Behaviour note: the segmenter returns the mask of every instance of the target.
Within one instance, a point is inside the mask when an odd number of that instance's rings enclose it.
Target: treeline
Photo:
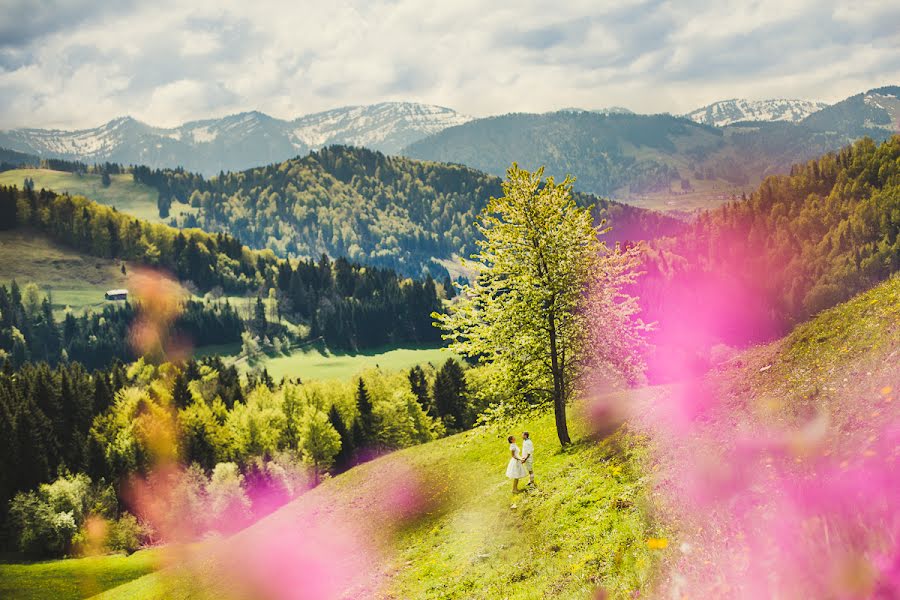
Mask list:
[[[0,360],[8,359],[14,368],[30,361],[43,361],[53,365],[61,361],[77,361],[89,369],[106,367],[117,360],[131,361],[137,358],[131,343],[130,334],[135,318],[135,309],[131,303],[109,304],[98,310],[77,315],[69,311],[60,322],[54,317],[51,298],[43,293],[35,283],[28,283],[22,290],[15,280],[10,286],[0,285]],[[245,325],[235,309],[227,302],[204,302],[188,300],[173,325],[174,334],[196,346],[240,342]]]
[[[157,202],[160,217],[168,219],[172,203],[181,199],[188,198],[194,190],[204,185],[203,176],[189,172],[181,168],[163,170],[150,168],[145,166],[133,166],[131,172],[135,181],[155,188],[158,192],[158,198]]]
[[[0,474],[0,517],[9,505],[13,518],[9,528],[11,545],[25,552],[59,553],[68,551],[83,521],[72,526],[67,544],[45,531],[41,519],[56,517],[55,513],[33,509],[54,492],[46,486],[32,493],[38,485],[51,482],[59,471],[86,477],[81,483],[113,484],[118,506],[142,517],[138,508],[125,503],[118,484],[131,475],[148,475],[158,460],[175,458],[184,465],[194,465],[188,472],[205,495],[210,474],[231,471],[239,493],[244,482],[269,503],[257,506],[247,501],[244,517],[274,509],[271,500],[280,496],[286,501],[299,490],[285,490],[285,469],[300,466],[311,484],[326,472],[336,472],[389,450],[421,443],[471,426],[482,406],[463,367],[451,358],[439,369],[429,366],[391,374],[374,369],[351,381],[336,383],[274,383],[264,372],[242,383],[234,367],[225,367],[219,358],[212,357],[177,365],[166,363],[155,367],[140,360],[127,368],[120,363],[90,373],[76,362],[51,366],[27,363],[15,371],[7,364],[0,373],[0,449],[8,466]],[[48,536],[43,542],[22,538],[25,530]],[[190,509],[175,505],[173,511]],[[106,513],[120,513],[107,507]]]
[[[36,166],[40,164],[40,158],[36,156],[4,148],[0,148],[0,172],[21,168],[27,166]]]
[[[365,149],[334,146],[286,162],[236,173],[224,173],[210,180],[179,170],[134,169],[135,179],[157,188],[163,205],[170,200],[185,202],[199,209],[196,215],[186,215],[180,224],[212,231],[226,231],[259,248],[268,248],[281,256],[346,256],[352,261],[394,269],[411,276],[446,275],[445,269],[431,260],[457,254],[468,256],[475,250],[476,231],[473,222],[490,197],[500,195],[500,179],[462,166],[418,161],[400,157],[391,157]],[[597,205],[597,219],[606,218],[614,225],[609,241],[648,239],[676,232],[679,222],[654,212],[580,194],[579,203]],[[646,168],[641,176],[651,187],[674,176],[668,169]]]
[[[703,214],[682,235],[652,243],[645,258],[646,277],[642,278],[639,291],[648,319],[672,320],[674,308],[704,306],[704,311],[684,311],[678,318],[684,327],[702,329],[733,343],[781,335],[792,325],[847,299],[900,269],[900,135],[878,145],[866,138],[842,150],[791,168],[790,175],[767,178],[755,193]]]
[[[167,270],[184,282],[190,282],[201,291],[215,290],[261,295],[275,289],[281,315],[308,323],[314,337],[323,337],[332,347],[350,349],[405,342],[425,343],[440,341],[439,333],[431,326],[430,313],[440,307],[439,287],[429,278],[419,281],[405,279],[392,270],[360,266],[343,259],[333,261],[324,255],[318,261],[278,259],[271,251],[250,251],[231,235],[223,233],[209,234],[196,229],[181,230],[164,225],[145,222],[82,198],[48,192],[0,187],[0,228],[33,227],[78,250],[95,256],[122,259]],[[445,291],[450,285],[445,282],[440,288]]]

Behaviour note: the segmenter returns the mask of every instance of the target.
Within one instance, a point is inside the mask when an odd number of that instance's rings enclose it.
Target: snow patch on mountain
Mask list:
[[[829,106],[825,103],[815,101],[792,99],[776,99],[760,100],[730,99],[717,102],[682,115],[698,123],[720,127],[743,121],[778,121],[799,122],[811,114]]]
[[[438,106],[403,102],[387,102],[365,106],[349,106],[301,117],[292,122],[292,141],[300,142],[313,149],[332,144],[342,144],[368,147],[388,153],[395,153],[410,143],[449,127],[465,123],[473,119],[448,108]]]
[[[895,95],[885,94],[874,92],[870,92],[864,96],[864,103],[870,106],[884,111],[890,119],[890,123],[877,123],[867,120],[866,126],[873,128],[878,128],[887,129],[896,132],[900,132],[900,98]]]

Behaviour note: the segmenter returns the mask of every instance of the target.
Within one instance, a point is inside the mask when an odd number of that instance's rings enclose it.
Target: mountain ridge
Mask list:
[[[118,117],[96,127],[76,130],[25,128],[0,131],[0,147],[45,158],[58,158],[88,162],[117,162],[123,164],[142,164],[155,168],[182,168],[210,175],[223,171],[234,171],[288,159],[328,145],[359,145],[388,153],[398,153],[400,148],[449,126],[463,123],[472,118],[445,107],[408,102],[385,102],[371,105],[348,106],[301,116],[292,120],[279,119],[258,111],[247,111],[216,118],[189,121],[175,127],[157,127],[128,116]]]
[[[763,121],[767,122],[778,121],[799,122],[810,115],[828,106],[825,102],[796,99],[780,99],[750,100],[738,98],[732,98],[715,102],[684,114],[683,116],[699,123],[721,127],[745,121]]]

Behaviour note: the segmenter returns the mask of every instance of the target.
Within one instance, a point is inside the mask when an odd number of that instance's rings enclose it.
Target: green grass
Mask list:
[[[86,598],[140,577],[157,569],[161,551],[157,549],[139,551],[131,556],[117,555],[17,564],[0,564],[0,598],[7,600],[38,600],[51,599],[60,600]]]
[[[307,513],[326,507],[327,518],[350,524],[370,522],[384,500],[375,491],[379,478],[404,464],[416,469],[446,503],[429,518],[390,534],[376,530],[372,537],[389,536],[385,552],[370,556],[383,588],[364,597],[409,598],[588,598],[600,584],[606,588],[612,598],[630,598],[634,590],[648,588],[655,564],[666,551],[650,550],[645,540],[667,533],[650,519],[647,497],[647,479],[643,476],[644,446],[623,434],[600,445],[587,438],[585,424],[575,415],[571,420],[575,443],[563,452],[557,442],[552,414],[527,419],[510,430],[529,429],[535,442],[537,487],[513,496],[504,473],[508,458],[507,429],[479,429],[398,452],[360,466],[329,480],[258,524],[221,543],[216,551],[225,554],[254,536],[273,531],[302,531]],[[104,593],[104,599],[169,598],[178,590],[180,596],[220,598],[232,588],[228,578],[217,570],[217,554],[196,556],[197,570],[163,570]],[[204,592],[188,591],[199,581],[207,582]]]
[[[126,276],[122,274],[117,261],[85,255],[52,241],[45,235],[29,230],[0,231],[0,283],[8,285],[13,278],[22,286],[28,282],[35,282],[43,289],[52,294],[53,305],[58,315],[67,305],[77,312],[86,307],[97,306],[104,304],[104,292],[113,288],[125,287]]]
[[[82,175],[66,172],[43,169],[17,169],[0,173],[0,185],[15,185],[22,188],[25,177],[33,178],[36,189],[48,189],[60,193],[67,192],[72,195],[82,195],[98,203],[112,206],[120,211],[151,222],[163,222],[158,213],[157,199],[158,195],[157,190],[149,186],[135,182],[130,174],[112,175],[110,187],[103,187],[100,175],[86,174]],[[172,217],[192,209],[176,202],[171,208]]]
[[[361,351],[353,354],[328,350],[320,346],[312,346],[294,350],[289,356],[272,356],[266,355],[251,366],[246,360],[239,360],[238,367],[244,371],[254,368],[265,368],[276,381],[283,377],[298,378],[304,381],[313,380],[324,380],[347,379],[367,369],[375,367],[390,371],[408,369],[416,365],[431,363],[438,367],[449,358],[459,357],[445,348],[425,347],[402,347],[392,346]],[[206,352],[206,348],[199,351]]]
[[[748,373],[744,385],[749,386],[759,405],[774,411],[781,418],[802,418],[813,410],[827,412],[833,426],[850,431],[867,422],[859,417],[861,409],[874,399],[880,400],[881,390],[887,386],[895,387],[900,353],[900,275],[895,276],[842,304],[821,313],[814,319],[799,326],[785,338],[776,343],[747,353]],[[876,406],[874,410],[889,412]]]

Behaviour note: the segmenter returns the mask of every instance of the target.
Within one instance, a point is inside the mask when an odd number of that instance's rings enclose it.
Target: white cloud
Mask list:
[[[619,105],[646,112],[681,112],[724,97],[801,97],[834,101],[874,86],[899,83],[900,4],[861,1],[848,11],[843,2],[810,0],[701,3],[667,0],[619,2],[523,0],[504,6],[472,0],[422,4],[414,0],[304,2],[197,0],[187,8],[181,0],[98,7],[89,2],[56,0],[40,11],[22,1],[0,4],[0,23],[20,23],[0,27],[0,126],[91,126],[126,113],[158,126],[255,109],[283,118],[342,105],[407,99],[444,105],[473,115],[549,110],[565,106],[601,107]]]

